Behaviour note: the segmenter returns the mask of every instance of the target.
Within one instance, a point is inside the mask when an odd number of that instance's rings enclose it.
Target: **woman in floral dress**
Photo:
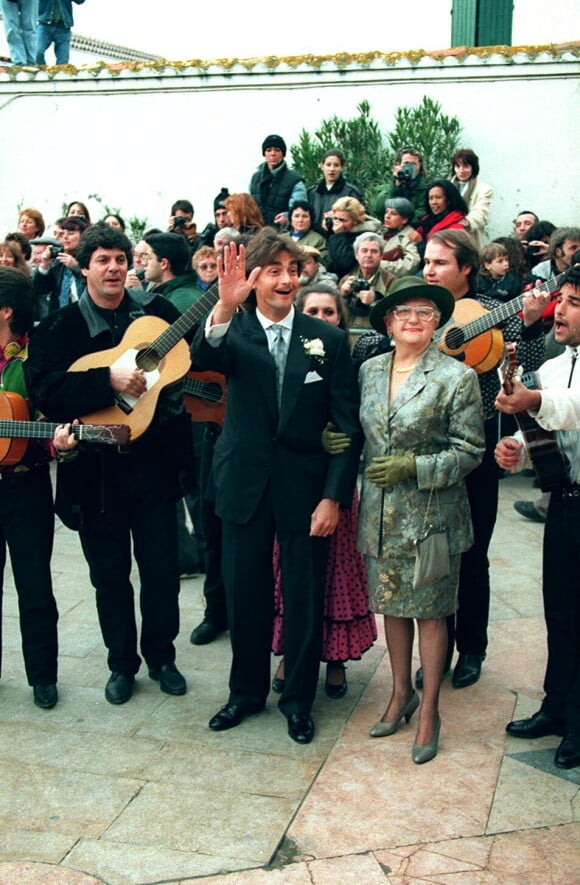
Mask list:
[[[475,372],[437,350],[433,342],[434,330],[449,320],[455,303],[449,291],[416,277],[402,277],[393,285],[386,296],[374,306],[369,317],[374,328],[394,340],[395,350],[363,362],[359,376],[361,395],[360,417],[365,437],[364,476],[361,497],[358,547],[365,555],[372,611],[384,615],[385,632],[393,679],[392,692],[384,715],[370,732],[373,737],[393,735],[405,719],[408,723],[420,702],[411,682],[411,662],[415,619],[417,619],[424,690],[412,758],[415,763],[429,762],[437,753],[440,724],[438,701],[447,645],[446,616],[455,611],[460,555],[472,544],[472,527],[464,477],[480,463],[484,449],[481,397]],[[449,550],[449,574],[418,589],[414,589],[415,541],[424,532],[426,523],[446,525]]]

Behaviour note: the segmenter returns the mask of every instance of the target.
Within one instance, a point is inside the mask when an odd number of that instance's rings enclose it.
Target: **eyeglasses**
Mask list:
[[[437,311],[433,308],[420,306],[422,307],[413,308],[405,305],[400,305],[393,308],[391,312],[398,320],[402,321],[410,319],[413,313],[421,323],[431,322],[435,316],[440,317]]]
[[[203,263],[198,265],[199,270],[213,270],[217,269],[217,263],[209,264],[205,264]]]

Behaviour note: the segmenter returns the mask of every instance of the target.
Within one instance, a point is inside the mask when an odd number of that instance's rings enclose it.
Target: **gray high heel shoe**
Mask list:
[[[416,691],[414,691],[409,701],[402,709],[396,718],[388,722],[384,722],[382,719],[377,722],[370,731],[370,737],[380,737],[389,736],[395,733],[401,724],[404,718],[408,724],[412,716],[419,706],[420,700]]]
[[[439,716],[432,740],[425,746],[418,745],[415,741],[412,751],[412,761],[417,764],[422,764],[427,762],[434,758],[437,754],[439,737],[441,724],[441,720]]]

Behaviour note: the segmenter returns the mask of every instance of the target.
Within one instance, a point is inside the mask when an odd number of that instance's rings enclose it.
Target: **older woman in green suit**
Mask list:
[[[384,715],[370,732],[374,738],[394,734],[405,719],[408,723],[420,700],[411,684],[411,662],[415,623],[417,619],[424,689],[412,759],[417,763],[426,762],[437,754],[440,723],[438,702],[447,642],[445,617],[455,611],[460,556],[473,543],[470,511],[463,479],[482,459],[484,447],[481,398],[475,372],[437,350],[433,342],[434,330],[448,321],[453,311],[454,299],[447,290],[416,277],[403,277],[392,287],[387,296],[375,305],[370,316],[374,329],[393,338],[395,351],[368,360],[360,370],[361,405],[360,414],[365,437],[365,464],[359,524],[359,548],[366,556],[372,610],[384,615],[386,640],[393,673],[393,690]],[[450,568],[447,576],[414,590],[415,542],[428,523],[447,525]]]

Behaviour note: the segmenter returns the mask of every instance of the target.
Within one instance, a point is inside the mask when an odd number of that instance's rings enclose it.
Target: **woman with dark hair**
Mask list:
[[[377,637],[377,630],[374,616],[370,611],[364,559],[357,549],[358,493],[355,488],[351,508],[341,508],[337,528],[331,538],[327,564],[324,604],[323,640],[321,660],[327,663],[325,689],[331,700],[343,697],[347,689],[345,661],[358,660],[373,644]],[[335,286],[327,283],[316,283],[298,290],[294,305],[298,311],[347,331],[347,312],[343,299]],[[279,549],[276,544],[274,554],[275,582],[275,608],[272,653],[279,655],[284,653],[284,628]],[[281,660],[272,683],[273,690],[279,694],[284,688],[284,659]]]
[[[423,240],[418,246],[420,254],[424,254],[425,243],[434,233],[448,229],[465,229],[465,220],[467,213],[467,206],[456,187],[446,179],[436,179],[428,185],[425,199],[426,213],[422,218],[417,232]]]
[[[11,242],[17,245],[24,258],[26,263],[30,262],[32,255],[32,247],[28,238],[22,233],[18,231],[7,233],[5,238],[5,242]]]
[[[311,205],[305,201],[298,201],[292,205],[290,212],[290,227],[288,232],[298,245],[302,247],[309,246],[318,250],[323,264],[326,265],[329,259],[327,242],[325,237],[313,229],[313,211]]]
[[[65,214],[66,217],[76,216],[82,218],[89,224],[91,223],[90,214],[85,204],[79,201],[74,201],[68,204]]]
[[[323,176],[319,183],[308,188],[308,199],[312,208],[313,218],[313,225],[319,232],[323,230],[325,217],[332,217],[332,208],[337,199],[344,197],[355,197],[359,202],[364,203],[361,191],[354,185],[343,178],[346,163],[344,154],[340,150],[332,149],[325,152],[321,160],[320,166]]]
[[[478,155],[470,148],[456,150],[452,158],[452,169],[451,182],[456,186],[468,207],[465,226],[476,242],[480,250],[482,248],[485,228],[489,215],[493,193],[492,187],[480,180],[479,175],[480,168]]]
[[[110,213],[103,219],[103,223],[118,230],[123,233],[125,233],[126,226],[123,218],[119,214],[115,213]]]
[[[526,234],[526,238],[522,245],[525,249],[526,253],[527,266],[531,268],[541,261],[545,260],[548,255],[550,238],[557,226],[548,220],[541,220],[534,223],[528,230]]]

